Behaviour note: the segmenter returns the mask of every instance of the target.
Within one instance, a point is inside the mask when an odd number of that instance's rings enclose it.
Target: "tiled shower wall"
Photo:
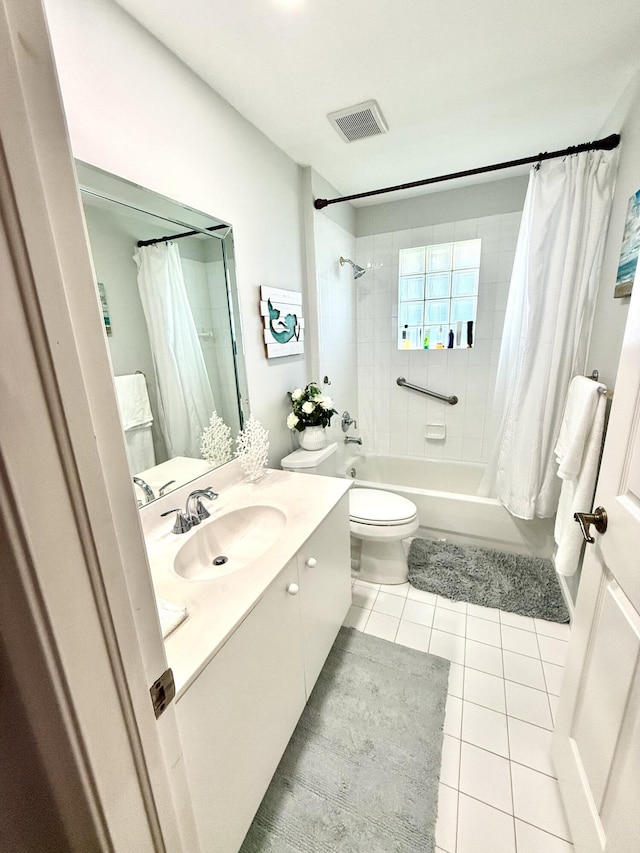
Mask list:
[[[335,222],[322,214],[316,214],[314,220],[316,256],[316,272],[318,285],[319,343],[319,377],[309,377],[321,383],[326,374],[331,382],[331,386],[322,386],[324,392],[331,396],[340,416],[346,408],[354,418],[358,419],[358,384],[356,330],[356,300],[360,281],[354,281],[352,268],[348,265],[341,267],[339,263],[340,256],[355,259],[356,238]],[[343,434],[340,428],[340,417],[334,416],[329,432],[331,440],[342,442]],[[313,345],[309,340],[307,346]]]
[[[364,451],[477,462],[487,461],[495,432],[492,415],[493,397],[506,304],[521,214],[516,212],[359,237],[356,242],[356,261],[369,270],[357,283],[357,355],[360,433]],[[479,295],[474,347],[470,349],[397,350],[398,285],[398,251],[403,248],[477,238],[482,239]],[[395,380],[401,375],[409,382],[445,394],[458,396],[459,404],[452,406],[398,386]],[[446,431],[445,439],[426,439],[428,425],[443,425]]]

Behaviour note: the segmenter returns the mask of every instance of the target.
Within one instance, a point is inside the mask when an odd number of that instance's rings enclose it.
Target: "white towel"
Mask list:
[[[576,376],[571,381],[557,443],[554,451],[559,465],[558,476],[563,480],[577,478],[582,467],[583,457],[601,395],[598,389],[606,390],[604,386],[584,376]]]
[[[124,432],[125,446],[130,471],[133,475],[154,467],[156,463],[152,432],[150,424],[135,429],[131,429]]]
[[[172,604],[160,598],[156,597],[156,601],[163,638],[166,638],[187,616],[187,607]]]
[[[115,376],[115,385],[122,426],[124,431],[150,425],[153,419],[145,377],[142,373]]]
[[[573,518],[574,512],[589,512],[592,507],[603,436],[606,405],[605,396],[597,390],[602,386],[592,380],[579,376],[572,380],[555,453],[559,464],[558,476],[563,480],[553,536],[558,547],[554,556],[556,572],[566,576],[573,575],[577,569],[584,540],[579,525]]]

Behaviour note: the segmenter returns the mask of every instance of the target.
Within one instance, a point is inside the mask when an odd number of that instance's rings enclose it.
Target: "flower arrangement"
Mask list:
[[[217,466],[221,465],[233,459],[231,429],[214,409],[210,419],[209,426],[205,428],[201,436],[201,440],[200,451],[203,458],[211,464]]]
[[[289,429],[301,432],[307,428],[317,426],[325,428],[329,426],[332,416],[338,412],[333,406],[333,400],[328,396],[323,394],[316,383],[311,382],[303,389],[299,388],[290,393],[292,411],[287,418],[287,425]]]

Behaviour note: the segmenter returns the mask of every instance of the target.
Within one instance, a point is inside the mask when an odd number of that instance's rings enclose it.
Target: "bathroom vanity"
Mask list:
[[[348,481],[281,471],[268,471],[259,484],[239,483],[224,491],[208,506],[212,517],[185,535],[172,534],[170,518],[146,538],[156,593],[175,604],[187,605],[188,619],[165,639],[168,661],[174,672],[177,694],[176,711],[202,850],[218,853],[237,853],[320,672],[350,604],[350,577]],[[209,524],[268,511],[283,513],[284,521],[274,543],[244,565],[212,578],[190,580],[175,573],[180,551],[195,554],[197,549],[183,547]]]

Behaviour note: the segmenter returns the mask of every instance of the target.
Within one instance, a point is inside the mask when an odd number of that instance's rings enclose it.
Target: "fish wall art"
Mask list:
[[[262,286],[260,290],[260,312],[264,326],[264,339],[266,358],[273,358],[304,353],[304,320],[302,316],[302,292],[283,290]]]

